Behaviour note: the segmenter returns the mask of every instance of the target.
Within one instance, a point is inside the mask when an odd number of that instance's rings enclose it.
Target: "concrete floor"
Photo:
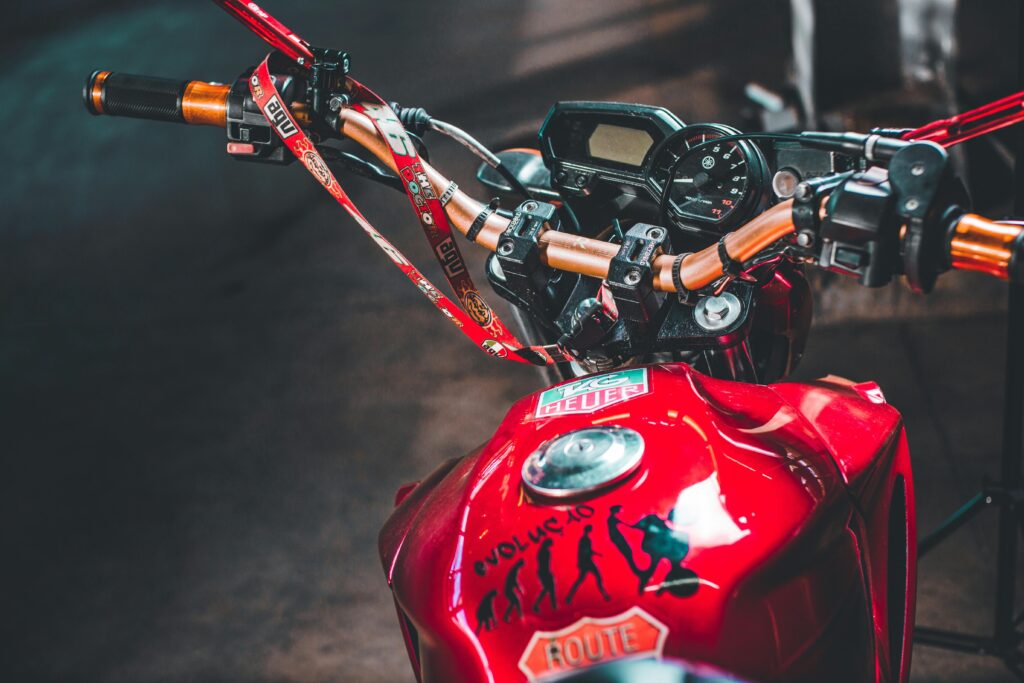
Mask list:
[[[148,2],[56,24],[18,52],[1,53],[0,87],[19,103],[0,112],[10,170],[0,185],[0,392],[4,465],[2,515],[6,578],[0,611],[3,680],[159,683],[163,681],[412,681],[376,555],[376,534],[398,486],[487,438],[509,403],[538,385],[531,370],[491,361],[470,348],[366,243],[364,238],[299,170],[243,165],[224,158],[220,132],[87,116],[78,102],[82,79],[94,68],[225,81],[262,54],[260,44],[210,5]],[[280,6],[279,17],[315,42],[342,45],[353,53],[358,77],[394,100],[424,105],[495,144],[533,132],[555,99],[621,99],[665,104],[687,119],[735,122],[744,82],[781,80],[785,47],[767,38],[788,31],[782,3],[589,1],[567,12],[554,0],[502,4],[446,0],[422,6],[365,2],[345,12],[327,1]],[[816,328],[800,377],[832,373],[877,380],[906,416],[917,472],[921,527],[926,530],[972,493],[997,456],[1003,339],[1001,318],[986,316]],[[922,565],[919,616],[927,623],[984,629],[993,549],[989,518],[969,527]],[[431,261],[402,200],[381,188],[348,182],[359,205],[418,264]],[[986,660],[917,650],[914,681],[1009,681],[1007,674]],[[472,159],[443,142],[434,147],[434,160],[471,189]],[[943,311],[943,295],[904,304]],[[866,294],[868,304],[891,301],[888,290]]]

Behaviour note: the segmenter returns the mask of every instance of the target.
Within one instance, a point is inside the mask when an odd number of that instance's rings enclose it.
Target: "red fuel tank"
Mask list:
[[[902,650],[913,586],[897,599],[901,633],[892,637],[885,622],[894,610],[883,594],[885,558],[873,557],[889,547],[889,500],[894,485],[909,486],[893,469],[908,469],[898,413],[863,388],[833,384],[759,386],[708,379],[685,365],[663,365],[622,370],[577,379],[526,397],[513,406],[490,441],[471,455],[449,462],[404,495],[379,536],[381,554],[419,681],[532,681],[613,658],[653,656],[704,662],[757,680],[898,680],[906,664]],[[558,499],[540,495],[523,482],[524,463],[532,453],[562,435],[594,428],[626,427],[642,437],[643,455],[634,471],[598,489]],[[885,499],[884,514],[860,516],[857,495]],[[913,571],[913,552],[904,551],[901,571]],[[903,532],[913,527],[899,512]]]

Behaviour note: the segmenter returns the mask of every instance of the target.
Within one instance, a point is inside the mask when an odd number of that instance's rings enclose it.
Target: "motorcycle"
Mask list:
[[[902,275],[914,291],[927,292],[948,269],[980,271],[1006,281],[1024,281],[1024,227],[973,215],[944,148],[1024,119],[1024,92],[922,128],[850,133],[746,134],[716,123],[686,124],[663,107],[603,102],[558,102],[539,129],[539,148],[493,153],[464,131],[419,109],[389,104],[351,77],[347,53],[312,46],[252,2],[214,0],[272,46],[272,54],[228,85],[94,71],[82,93],[89,112],[225,128],[229,154],[241,160],[284,165],[297,158],[395,265],[456,328],[492,357],[544,368],[553,384],[516,402],[487,443],[400,490],[378,540],[381,560],[417,681],[544,681],[614,660],[682,660],[754,680],[907,681],[915,602],[916,538],[913,476],[901,418],[876,384],[830,377],[802,384],[781,382],[800,361],[812,314],[805,268],[821,268],[878,288]],[[444,295],[361,214],[335,177],[332,166],[382,183],[406,195],[459,302]],[[449,135],[482,159],[479,181],[500,196],[481,204],[430,165],[424,140],[428,133]],[[452,233],[490,250],[485,273],[493,291],[513,305],[519,336],[507,327],[476,288]],[[371,155],[371,159],[328,143],[348,141]]]

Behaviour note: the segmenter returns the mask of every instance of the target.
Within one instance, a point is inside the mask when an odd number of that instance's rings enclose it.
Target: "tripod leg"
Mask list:
[[[1003,427],[1003,448],[999,486],[1011,496],[1022,487],[1022,456],[1024,452],[1024,356],[1018,352],[1024,344],[1024,286],[1012,283],[1009,287],[1006,376],[1005,385]],[[999,513],[994,642],[1005,651],[1016,649],[1020,637],[1014,623],[1016,594],[1018,536],[1022,520],[1020,511],[1008,501],[1003,501]],[[1018,167],[1016,179],[1019,191],[1024,188],[1024,165]],[[1018,192],[1017,203],[1024,204],[1024,192]]]
[[[1020,662],[1009,659],[1006,659],[1005,664],[1008,669],[1019,681],[1024,682],[1024,668],[1021,667]]]
[[[921,558],[933,548],[958,529],[969,521],[988,504],[988,498],[984,492],[979,492],[945,520],[935,529],[923,538],[918,545],[918,557]]]

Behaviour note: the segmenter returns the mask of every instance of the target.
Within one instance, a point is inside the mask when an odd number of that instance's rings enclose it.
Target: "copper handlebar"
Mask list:
[[[964,214],[957,222],[953,229],[950,244],[950,257],[952,268],[982,272],[1004,280],[1011,279],[1015,253],[1021,244],[1021,235],[1024,226],[1014,223],[998,223],[975,214]]]
[[[1004,280],[1010,279],[1014,269],[1014,255],[1024,240],[1024,225],[998,223],[974,214],[964,214],[953,227],[949,246],[950,262],[954,269],[980,271]],[[540,237],[542,262],[552,268],[604,279],[618,250],[615,244],[547,229]],[[791,214],[792,200],[787,200],[769,209],[725,237],[726,252],[736,261],[747,261],[780,239],[794,232]],[[192,80],[183,94],[181,105],[187,123],[225,126],[228,87]],[[387,143],[380,138],[373,124],[366,116],[350,109],[342,109],[339,118],[339,132],[362,146],[393,171],[397,171]],[[680,267],[680,278],[686,289],[695,290],[707,286],[723,275],[717,244],[684,257]],[[460,190],[456,190],[445,209],[455,229],[465,235],[485,206]],[[508,219],[492,213],[475,239],[477,243],[491,251],[496,251],[499,239],[509,224]],[[663,254],[654,259],[654,289],[665,292],[677,291],[671,274],[675,256]],[[424,160],[421,165],[438,194],[450,185],[450,181]],[[300,119],[307,120],[305,110],[294,112]]]
[[[607,277],[610,263],[618,251],[618,245],[548,229],[540,236],[541,258],[549,267],[603,279]],[[786,201],[765,212],[726,237],[726,251],[736,261],[748,260],[772,243],[794,231],[791,216],[791,201]],[[362,114],[347,109],[342,111],[339,132],[362,146],[393,171],[397,170],[387,145],[378,135],[371,121]],[[695,290],[710,284],[723,275],[716,245],[685,257],[680,268],[681,281],[687,289]],[[458,189],[446,207],[447,213],[455,228],[464,236],[485,206]],[[477,236],[476,242],[491,251],[495,251],[500,237],[509,224],[508,219],[492,213]],[[674,256],[662,254],[654,260],[654,289],[666,292],[676,291],[672,275]],[[451,182],[427,163],[422,161],[425,172],[436,191],[443,191]]]

